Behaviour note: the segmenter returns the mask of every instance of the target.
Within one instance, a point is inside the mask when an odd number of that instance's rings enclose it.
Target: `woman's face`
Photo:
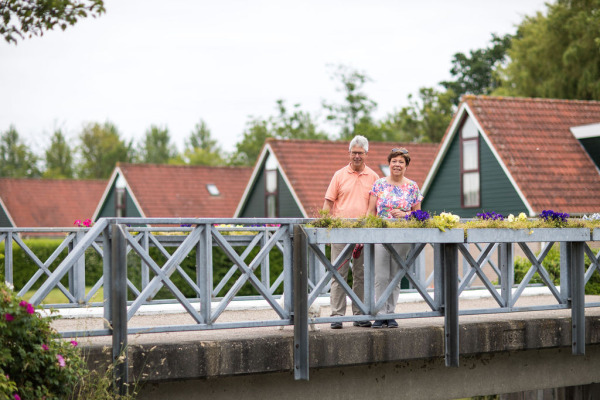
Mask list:
[[[403,176],[404,173],[406,169],[406,162],[403,156],[402,155],[398,155],[390,160],[389,167],[390,171],[390,175],[397,176]]]

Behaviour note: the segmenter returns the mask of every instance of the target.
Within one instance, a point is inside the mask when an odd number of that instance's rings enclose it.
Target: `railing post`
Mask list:
[[[296,380],[309,380],[309,347],[308,324],[308,259],[307,255],[308,249],[306,238],[306,234],[301,225],[294,225],[294,232],[293,259],[293,268],[294,328],[294,376]]]
[[[127,245],[123,225],[112,224],[111,269],[111,285],[110,290],[112,314],[112,358],[114,365],[114,379],[115,391],[120,395],[127,395],[128,391],[127,385],[128,379],[127,335]]]
[[[375,315],[375,303],[374,299],[375,293],[374,287],[375,279],[374,273],[375,259],[375,250],[374,252],[375,245],[371,243],[365,243],[363,249],[364,254],[363,258],[364,266],[364,302],[366,307],[371,315]]]
[[[5,281],[14,286],[13,263],[12,240],[13,232],[6,232],[5,243]]]
[[[442,249],[440,253],[443,259],[441,264],[443,271],[444,287],[443,285],[444,295],[445,338],[445,362],[446,366],[459,367],[459,331],[458,308],[458,248],[456,243],[445,243],[441,245]]]
[[[212,269],[212,239],[211,224],[205,224],[196,248],[196,264],[197,284],[201,292],[200,295],[200,312],[207,324],[211,324],[211,306],[213,286]]]
[[[584,259],[584,242],[567,242],[566,262],[570,270],[571,296],[572,336],[572,351],[573,355],[585,355],[585,281],[584,276],[585,272]]]
[[[149,281],[149,267],[145,261],[141,259],[141,291],[148,285]],[[149,254],[150,253],[149,238],[150,232],[144,230],[142,240],[142,246],[145,251]]]
[[[443,287],[444,283],[443,276],[443,264],[442,245],[438,243],[433,243],[434,259],[433,281],[434,289],[434,299],[436,306],[436,311],[440,310],[440,309],[444,304],[444,298],[443,300],[444,292]]]
[[[268,255],[261,263],[261,279],[262,283],[265,287],[270,288],[270,261]],[[261,249],[265,247],[268,241],[269,230],[266,225],[264,228],[264,234],[261,240]]]
[[[68,272],[69,291],[74,297],[78,304],[83,304],[85,300],[85,252],[73,265],[72,269]],[[85,235],[85,233],[80,231],[76,231],[74,240],[69,245],[69,252],[73,250],[73,249]]]
[[[110,293],[112,286],[111,272],[112,254],[112,244],[111,231],[112,225],[108,224],[102,232],[103,242],[103,247],[102,245],[103,253],[103,295],[104,327],[111,330],[110,321],[112,321],[111,297]]]
[[[510,310],[512,307],[512,289],[514,282],[514,262],[513,245],[512,241],[507,243],[500,243],[498,249],[498,254],[500,270],[501,274],[500,278],[501,288],[501,296],[505,303],[504,306]]]

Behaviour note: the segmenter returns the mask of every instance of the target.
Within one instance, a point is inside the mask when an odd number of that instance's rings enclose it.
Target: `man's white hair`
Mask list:
[[[349,151],[352,151],[352,148],[356,146],[363,148],[367,153],[368,151],[369,144],[367,138],[361,135],[356,135],[351,141],[349,145]]]

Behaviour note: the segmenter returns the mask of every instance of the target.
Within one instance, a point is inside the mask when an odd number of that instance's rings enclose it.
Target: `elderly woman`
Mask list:
[[[369,206],[368,213],[384,218],[403,218],[412,212],[420,209],[423,196],[417,184],[404,176],[411,160],[408,150],[404,148],[393,148],[388,156],[390,175],[380,179],[375,182],[370,192]],[[383,293],[400,268],[399,264],[394,261],[382,244],[376,244],[375,249],[375,298],[378,302]],[[378,312],[378,315],[394,313],[400,291],[400,282]],[[397,328],[399,324],[393,319],[378,319],[372,326],[377,329],[386,326],[390,328]],[[411,244],[394,244],[394,248],[402,258],[406,258],[411,248]]]

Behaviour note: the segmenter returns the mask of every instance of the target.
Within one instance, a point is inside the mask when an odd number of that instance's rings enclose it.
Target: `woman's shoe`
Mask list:
[[[389,319],[391,320],[387,320],[387,324],[388,328],[398,328],[398,323],[393,319]]]
[[[385,320],[375,320],[373,324],[372,323],[372,328],[383,328],[385,324],[386,325],[387,325],[387,321]]]

